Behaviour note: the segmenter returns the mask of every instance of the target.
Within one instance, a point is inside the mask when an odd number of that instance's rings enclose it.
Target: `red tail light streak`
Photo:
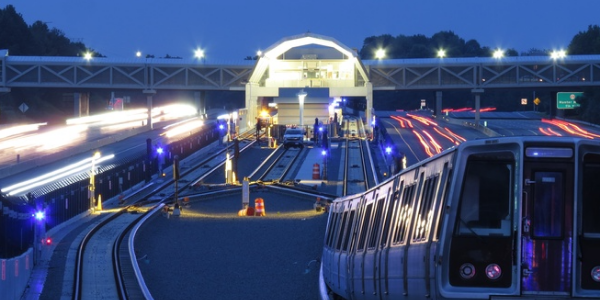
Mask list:
[[[460,142],[454,139],[441,131],[436,127],[434,127],[434,130],[439,134],[447,139],[456,145],[459,145],[460,143]]]
[[[545,129],[541,127],[539,127],[539,131],[543,134],[547,136],[561,136],[563,135],[554,131],[550,128],[547,128]]]
[[[437,153],[441,153],[442,149],[442,148],[428,132],[424,131],[422,132],[429,137],[430,142],[435,148]]]
[[[447,131],[453,136],[457,139],[463,141],[461,142],[465,142],[467,140],[461,136],[454,133],[449,129],[446,127],[447,128],[443,128]]]
[[[413,132],[418,138],[428,156],[430,156],[430,157],[434,155],[431,150],[430,146],[427,144],[422,135],[421,135],[417,132],[414,129]]]
[[[427,118],[415,115],[409,114],[406,115],[409,116],[414,119],[426,125],[433,125],[437,126],[438,124],[434,122]]]
[[[576,124],[560,120],[542,119],[542,122],[551,124],[556,126],[567,132],[572,135],[584,137],[589,139],[600,138],[600,135],[589,132],[581,128],[577,125]]]
[[[403,123],[403,122],[407,122],[406,123],[410,128],[414,128],[411,121],[405,118],[397,116],[391,116],[391,118],[399,122],[401,122],[401,126],[402,128],[406,128]]]

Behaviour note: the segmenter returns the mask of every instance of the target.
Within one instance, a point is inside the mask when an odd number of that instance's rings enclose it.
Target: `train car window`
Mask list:
[[[583,214],[582,218],[584,235],[600,235],[600,201],[598,201],[598,194],[597,190],[598,178],[600,178],[600,155],[594,154],[589,154],[584,157],[582,188],[582,208]],[[594,160],[591,163],[590,160]]]
[[[367,232],[368,234],[368,229],[371,218],[372,209],[373,203],[369,203],[366,207],[365,212],[362,219],[362,223],[359,230],[359,238],[357,246],[357,250],[361,251],[362,250],[364,249],[364,242],[366,238]]]
[[[376,246],[377,238],[379,235],[379,227],[381,223],[381,220],[385,202],[385,198],[381,198],[377,200],[377,202],[374,219],[373,220],[373,225],[371,229],[370,235],[369,237],[368,248],[373,248]]]
[[[464,176],[457,222],[455,233],[459,235],[490,235],[511,236],[511,190],[513,186],[513,176],[515,162],[512,154],[501,154],[495,155],[485,154],[485,156],[471,155],[467,162]]]
[[[341,248],[344,236],[344,230],[346,230],[346,221],[348,213],[347,211],[343,213],[341,218],[341,222],[339,226],[340,229],[339,232],[340,233],[337,239],[336,248],[336,250],[340,250]]]
[[[346,229],[344,233],[344,236],[342,245],[341,250],[344,251],[348,251],[350,245],[351,245],[350,241],[352,229],[353,221],[354,223],[355,210],[351,210],[349,216],[347,223]]]
[[[447,201],[449,187],[452,185],[448,184],[448,183],[452,175],[452,169],[451,171],[450,169],[449,174],[441,184],[445,187],[442,188],[444,189],[441,206],[440,212],[440,216],[438,219],[437,227],[434,240],[439,240],[441,233],[442,229],[443,219],[445,215],[446,199]],[[447,164],[444,168],[445,169],[447,168]]]
[[[416,216],[415,228],[413,237],[413,241],[424,241],[427,239],[428,235],[432,222],[433,215],[432,206],[433,201],[435,194],[435,189],[439,176],[434,176],[436,177],[426,178],[421,199],[421,204],[418,212]]]
[[[332,214],[330,228],[328,231],[328,235],[327,244],[331,249],[333,246],[333,238],[334,238],[337,227],[337,223],[339,218],[340,213],[335,212],[333,213]]]
[[[394,209],[396,201],[398,195],[397,191],[393,193],[392,198],[387,203],[386,214],[383,226],[382,232],[382,236],[380,242],[380,247],[384,247],[387,243],[387,242],[389,235],[390,227],[394,213],[395,209]]]
[[[390,233],[392,238],[391,239],[390,243],[394,243],[394,238],[396,235],[397,228],[398,226],[396,221],[399,217],[400,205],[400,197],[404,187],[404,181],[399,179],[400,181],[393,193],[391,202],[389,203],[393,204],[393,208],[391,212],[390,211],[391,216],[389,220],[390,222]]]
[[[564,199],[564,191],[563,174],[559,172],[535,172],[535,186],[533,204],[533,213],[531,222],[533,231],[533,238],[558,238],[562,237],[563,231]]]
[[[395,233],[393,243],[404,243],[406,236],[408,224],[412,213],[412,200],[414,192],[416,185],[412,185],[406,187],[403,192],[400,201],[398,216],[396,221],[397,229]]]

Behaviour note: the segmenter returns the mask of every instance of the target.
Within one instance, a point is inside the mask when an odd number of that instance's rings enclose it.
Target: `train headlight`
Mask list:
[[[461,277],[465,279],[470,279],[474,277],[476,272],[475,273],[475,268],[473,264],[468,263],[464,263],[466,264],[461,265],[459,270],[460,274]]]
[[[596,266],[592,269],[591,274],[591,275],[594,281],[599,282],[600,282],[600,266]]]
[[[491,264],[487,266],[485,270],[486,276],[490,279],[494,280],[499,278],[500,277],[502,272],[500,266],[497,264]]]

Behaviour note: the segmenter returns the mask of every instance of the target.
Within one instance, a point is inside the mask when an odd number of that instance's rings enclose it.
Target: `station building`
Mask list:
[[[315,34],[311,32],[288,37],[282,39],[261,53],[245,87],[245,103],[248,125],[253,122],[267,105],[277,105],[277,119],[278,124],[312,125],[317,117],[321,123],[328,123],[333,116],[335,103],[340,102],[343,97],[365,97],[367,105],[366,120],[370,119],[373,99],[373,89],[366,70],[359,57],[357,51],[350,48],[329,37]]]

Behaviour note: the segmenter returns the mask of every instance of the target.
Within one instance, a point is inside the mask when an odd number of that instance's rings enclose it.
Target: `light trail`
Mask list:
[[[92,158],[86,158],[86,159],[56,170],[31,179],[3,188],[3,191],[9,195],[16,195],[60,179],[86,170],[91,170],[92,164]],[[114,154],[103,156],[96,159],[94,163],[97,165],[110,159],[114,158]]]
[[[429,137],[429,139],[431,143],[435,148],[437,153],[441,153],[442,149],[442,148],[435,140],[427,131],[423,130],[422,132]]]
[[[446,127],[444,129],[447,131],[453,136],[457,139],[463,141],[461,142],[465,142],[467,140],[461,136],[456,134]]]
[[[413,131],[413,132],[417,137],[420,141],[421,145],[422,144],[425,151],[429,157],[433,156],[434,155],[431,150],[430,146],[428,145],[424,139],[419,133],[414,130]]]
[[[556,126],[567,132],[572,135],[584,137],[589,139],[600,138],[600,135],[594,134],[582,129],[578,126],[575,124],[568,122],[558,120],[542,119],[541,121],[545,123],[548,123]]]
[[[25,133],[39,130],[39,127],[42,126],[47,125],[47,123],[36,123],[34,124],[30,124],[13,126],[8,128],[1,129],[0,132],[0,139],[2,139],[21,134]]]
[[[183,123],[181,123],[171,129],[170,129],[162,134],[169,138],[178,135],[189,132],[192,130],[202,127],[204,123],[203,122],[202,120],[196,120],[189,120]]]
[[[397,116],[391,116],[391,118],[395,120],[401,122],[399,121],[403,121],[407,123],[408,127],[413,128],[414,128],[411,121],[405,118]]]
[[[447,139],[456,145],[458,145],[460,144],[458,140],[456,140],[439,130],[438,127],[434,127],[434,130],[439,134]]]
[[[406,115],[409,116],[414,119],[426,125],[433,125],[438,126],[438,124],[434,122],[430,119],[423,117],[415,115],[409,114]]]

